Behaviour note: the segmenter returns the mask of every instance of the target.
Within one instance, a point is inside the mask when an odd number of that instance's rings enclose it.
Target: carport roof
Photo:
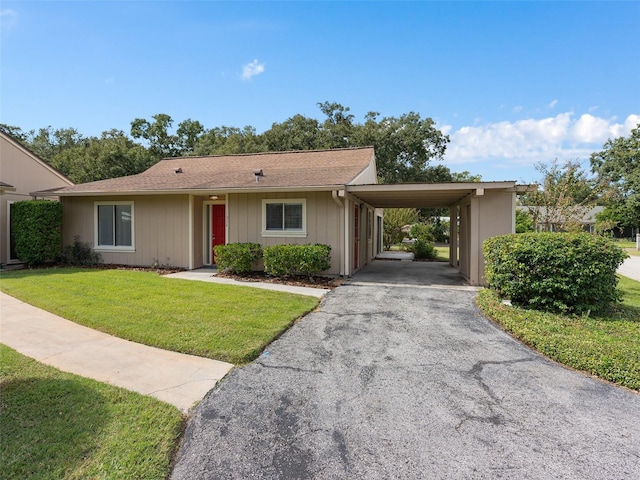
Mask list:
[[[464,198],[469,195],[483,195],[485,190],[498,190],[523,193],[532,187],[525,185],[516,185],[516,181],[503,181],[501,182],[474,182],[452,183],[435,183],[356,185],[347,186],[346,191],[372,206],[378,208],[424,208],[447,207],[454,205]]]

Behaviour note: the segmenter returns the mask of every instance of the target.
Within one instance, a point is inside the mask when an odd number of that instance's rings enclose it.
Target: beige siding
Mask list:
[[[485,190],[484,194],[479,196],[471,195],[464,199],[460,204],[460,215],[459,254],[460,258],[459,267],[460,271],[471,284],[486,284],[484,260],[482,252],[482,244],[484,240],[491,237],[514,232],[515,198],[515,192],[494,192],[490,190]]]
[[[305,193],[234,194],[228,195],[228,242],[253,242],[266,246],[280,244],[309,244],[320,243],[330,245],[332,249],[332,263],[331,270],[327,273],[340,274],[340,209],[333,199],[330,192],[309,192]],[[303,238],[299,237],[262,237],[262,200],[267,199],[295,199],[301,198],[306,199],[306,218],[307,236]]]
[[[74,236],[78,235],[81,241],[94,245],[94,201],[134,201],[135,252],[116,252],[100,251],[104,263],[129,265],[146,266],[156,263],[189,269],[189,195],[153,195],[153,196],[93,197],[66,197],[62,199],[63,207],[63,243],[67,245],[73,242]]]
[[[485,239],[514,232],[515,218],[515,193],[509,192],[494,192],[489,190],[485,190],[485,195],[479,198],[478,246],[479,252],[478,277],[480,285],[486,284],[484,262],[484,258],[482,252],[482,244]]]
[[[0,134],[0,181],[11,185],[16,189],[12,191],[4,191],[0,196],[0,263],[8,263],[9,252],[8,205],[13,202],[32,199],[30,192],[72,185],[71,181],[52,168],[15,142]]]

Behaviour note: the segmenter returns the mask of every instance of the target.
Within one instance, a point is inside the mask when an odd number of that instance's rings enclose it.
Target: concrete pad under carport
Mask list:
[[[383,258],[375,260],[361,269],[346,283],[354,285],[377,285],[421,287],[445,287],[455,289],[461,289],[473,291],[477,291],[480,287],[469,285],[461,273],[455,268],[445,262],[400,261]]]
[[[486,238],[515,232],[515,217],[516,195],[532,190],[532,185],[518,185],[512,180],[502,182],[471,182],[353,185],[347,186],[346,193],[375,208],[448,208],[451,220],[450,225],[450,254],[449,263],[460,270],[471,285],[482,285],[486,283],[484,275],[484,258],[482,252],[482,243]],[[459,251],[459,258],[454,254]]]

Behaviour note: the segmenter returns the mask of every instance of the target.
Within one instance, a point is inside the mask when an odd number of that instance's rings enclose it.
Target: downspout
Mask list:
[[[345,237],[341,230],[345,227],[340,226],[338,236],[339,234],[340,250],[339,273],[341,276],[345,276],[345,266],[346,262],[345,257],[345,250],[346,246]],[[342,215],[345,216],[345,211],[343,202],[339,199],[339,191],[333,189],[332,193],[332,197],[334,201],[338,206]],[[339,217],[339,226],[341,222]]]

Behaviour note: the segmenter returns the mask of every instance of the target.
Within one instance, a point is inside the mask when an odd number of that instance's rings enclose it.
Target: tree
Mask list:
[[[614,219],[620,227],[640,227],[640,124],[638,124],[628,137],[621,137],[613,140],[609,140],[605,143],[602,151],[592,153],[590,158],[592,171],[598,175],[601,181],[608,186],[612,195],[611,201],[606,207],[607,215],[610,221]]]
[[[376,152],[377,168],[380,179],[383,183],[428,182],[441,181],[443,171],[450,173],[446,167],[432,169],[429,164],[432,160],[441,160],[445,152],[449,137],[436,129],[434,121],[430,118],[422,118],[416,112],[410,112],[399,117],[385,117],[378,121],[376,112],[369,112],[366,117],[365,124],[354,131],[354,142],[356,146],[374,145]]]
[[[418,213],[416,209],[406,208],[393,208],[391,209],[385,209],[384,213],[383,234],[383,240],[386,250],[389,250],[392,245],[402,242],[405,236],[403,229],[403,227],[416,223],[418,218]]]
[[[16,126],[0,123],[0,131],[6,134],[25,145],[28,143],[29,137],[28,132],[23,132],[21,128]]]
[[[255,153],[264,151],[263,139],[256,134],[256,129],[250,126],[245,126],[242,130],[235,127],[222,126],[207,130],[200,136],[192,153],[197,156],[210,155],[224,155],[246,153]]]
[[[139,118],[134,119],[131,123],[131,129],[130,133],[133,138],[146,140],[148,144],[148,148],[152,156],[158,160],[164,158],[192,155],[199,138],[205,130],[200,122],[189,119],[183,121],[179,123],[175,134],[169,132],[173,124],[173,120],[168,114],[157,114],[152,116],[152,121]]]
[[[535,227],[539,226],[543,231],[576,231],[582,229],[582,220],[589,209],[601,198],[602,190],[601,186],[587,178],[585,173],[578,162],[568,161],[561,167],[556,159],[550,164],[539,163],[536,168],[543,176],[539,189],[522,197],[522,203],[533,208],[528,209]]]
[[[322,131],[318,120],[297,114],[281,123],[273,123],[270,129],[263,133],[262,137],[266,150],[273,151],[315,150],[325,148],[322,136]]]
[[[520,209],[516,209],[515,216],[515,233],[519,233],[532,232],[534,231],[533,219],[529,212]]]
[[[134,142],[122,131],[114,129],[103,133],[100,138],[92,137],[85,139],[84,143],[61,151],[52,158],[51,164],[76,183],[82,183],[140,173],[154,164],[155,160],[143,146]]]

